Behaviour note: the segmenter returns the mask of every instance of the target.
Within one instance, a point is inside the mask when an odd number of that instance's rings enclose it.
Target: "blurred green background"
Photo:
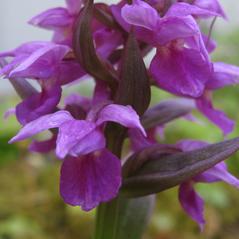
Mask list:
[[[29,140],[8,146],[7,142],[17,131],[20,127],[13,116],[3,121],[4,112],[15,105],[19,101],[18,97],[11,94],[0,94],[0,101],[0,195],[0,239],[46,239],[50,238],[65,239],[90,239],[93,232],[94,218],[95,212],[85,213],[77,207],[70,207],[64,204],[58,193],[60,163],[55,159],[53,154],[42,156],[38,154],[29,154],[27,148]],[[205,215],[207,223],[204,233],[200,234],[197,225],[182,211],[177,198],[177,188],[160,193],[157,198],[157,204],[149,227],[143,239],[172,239],[176,238],[183,239],[205,238],[214,239],[239,239],[239,190],[222,183],[208,185],[203,184],[197,185],[197,189],[205,200]],[[181,119],[167,125],[165,135],[165,142],[174,143],[179,140],[188,138],[205,140],[211,142],[216,142],[223,139],[221,132],[204,118],[197,114],[203,124],[198,124]],[[235,29],[224,33],[218,31],[213,35],[218,42],[218,49],[213,55],[214,61],[224,61],[228,63],[239,65],[239,30]],[[237,122],[235,132],[228,137],[239,136],[239,117],[238,113],[239,93],[239,86],[233,86],[214,93],[215,105],[223,110]],[[239,178],[239,153],[227,160],[231,172]],[[153,104],[172,96],[159,90],[153,89]],[[84,94],[90,91],[84,83],[76,90]]]

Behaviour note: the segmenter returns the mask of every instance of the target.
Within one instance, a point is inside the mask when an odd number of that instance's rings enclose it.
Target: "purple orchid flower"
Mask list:
[[[70,47],[47,42],[31,42],[22,45],[14,50],[12,51],[0,53],[0,57],[13,57],[12,61],[1,68],[0,74],[2,74],[14,81],[24,81],[25,78],[35,79],[40,84],[41,92],[33,91],[30,95],[24,96],[24,100],[16,106],[16,115],[19,122],[23,125],[43,115],[51,113],[55,111],[61,97],[61,85],[64,85],[81,78],[85,73],[77,62],[73,60],[66,60],[62,59],[70,52]]]
[[[102,129],[104,123],[109,121],[118,123],[126,127],[140,130],[145,136],[145,132],[139,121],[139,117],[132,107],[113,104],[108,104],[100,107],[97,107],[88,113],[86,120],[77,120],[73,118],[69,112],[62,110],[52,114],[43,116],[25,125],[15,137],[10,142],[10,143],[25,139],[48,129],[57,128],[59,129],[56,141],[56,153],[59,158],[65,158],[61,170],[61,194],[66,203],[73,205],[80,205],[85,210],[89,210],[95,207],[101,202],[107,201],[113,198],[117,193],[121,182],[120,175],[120,162],[118,158],[105,149],[106,144]],[[40,150],[45,150],[45,144],[42,144]],[[36,146],[39,148],[39,144]]]
[[[206,84],[212,72],[212,66],[199,29],[195,21],[191,15],[194,14],[212,16],[218,15],[216,13],[201,9],[189,4],[183,3],[174,4],[168,11],[162,19],[155,9],[148,4],[139,0],[135,0],[132,5],[126,5],[121,9],[122,18],[129,24],[145,29],[150,32],[150,41],[147,39],[140,39],[157,47],[157,52],[150,65],[150,72],[160,87],[174,94],[196,98],[202,95]],[[141,31],[136,29],[136,35],[141,36]]]
[[[64,158],[68,154],[74,156],[85,154],[105,147],[105,140],[103,134],[100,129],[100,126],[104,123],[108,121],[116,122],[126,127],[131,128],[137,128],[144,134],[146,134],[140,123],[138,115],[135,112],[130,106],[124,106],[112,104],[104,106],[99,109],[90,111],[87,116],[86,120],[77,120],[72,117],[69,112],[63,110],[52,114],[43,116],[25,125],[20,131],[10,142],[14,142],[28,138],[42,131],[53,128],[59,128],[59,134],[58,132],[57,142],[56,153],[59,158]],[[95,139],[92,144],[92,140]]]
[[[24,44],[12,51],[8,52],[4,52],[0,54],[0,57],[14,57],[13,60],[0,71],[0,74],[2,74],[9,78],[26,78],[48,80],[48,84],[54,84],[63,85],[78,79],[85,75],[85,72],[77,62],[73,60],[66,60],[62,59],[72,50],[68,46],[60,45],[48,42],[32,42]]]
[[[32,18],[29,22],[31,24],[38,27],[54,31],[53,42],[66,45],[72,47],[72,42],[73,28],[78,15],[83,5],[81,0],[66,0],[67,8],[55,8],[47,10]],[[123,38],[121,33],[115,30],[105,26],[101,23],[94,19],[92,25],[97,52],[102,59],[107,59],[112,52],[114,50],[123,43]]]
[[[65,110],[69,112],[75,119],[85,119],[88,111],[89,112],[90,111],[92,102],[90,98],[81,96],[77,94],[72,94],[65,98]],[[50,139],[48,139],[44,141],[40,141],[34,140],[29,147],[29,150],[32,152],[43,153],[47,153],[55,149],[56,148],[57,132],[53,131],[55,132],[50,132],[53,134]]]
[[[226,135],[232,131],[234,127],[234,122],[227,117],[224,112],[214,109],[210,97],[208,97],[208,88],[214,89],[223,87],[223,86],[237,83],[238,71],[238,67],[220,63],[214,63],[213,66],[214,70],[209,70],[210,64],[207,57],[203,59],[202,54],[206,57],[203,40],[208,46],[211,52],[215,47],[215,45],[211,40],[200,35],[197,38],[200,43],[197,49],[188,49],[188,45],[185,49],[184,44],[188,44],[188,40],[186,37],[183,44],[181,39],[169,44],[171,45],[157,47],[157,53],[151,62],[150,69],[152,75],[160,87],[172,93],[190,97],[197,98],[196,103],[198,108],[206,117],[220,128],[221,128],[224,134]],[[159,21],[161,20],[179,17],[184,17],[190,15],[195,15],[199,17],[224,16],[224,15],[215,4],[213,6],[205,8],[205,5],[192,5],[185,3],[177,3],[172,5],[167,12],[164,17],[160,19],[156,10],[146,3],[141,3],[140,1],[136,1],[131,5],[125,5],[122,9],[122,17],[129,23],[138,26],[153,30],[154,29],[157,34],[161,31]],[[175,29],[172,36],[177,36],[177,29]],[[165,35],[161,34],[161,40]],[[183,29],[178,26],[179,30]],[[172,25],[168,28],[172,29]],[[168,36],[172,32],[168,32]],[[147,11],[147,14],[143,13]],[[199,52],[203,49],[201,53]]]
[[[239,189],[239,179],[236,178],[228,172],[226,164],[223,161],[203,173],[194,177],[189,181],[182,183],[179,188],[179,200],[182,206],[185,211],[193,220],[197,222],[202,231],[204,227],[205,221],[203,214],[204,208],[204,202],[203,200],[194,189],[193,186],[196,183],[211,183],[216,182],[223,181]],[[207,145],[207,143],[200,141],[186,140],[182,140],[176,145],[184,152],[200,148]]]

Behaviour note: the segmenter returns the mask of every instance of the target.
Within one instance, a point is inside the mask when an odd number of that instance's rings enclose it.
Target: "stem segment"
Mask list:
[[[95,232],[94,239],[140,239],[147,225],[154,203],[154,196],[150,196],[132,199],[126,198],[120,195],[108,203],[103,203],[99,205],[97,209],[96,222]],[[107,137],[108,147],[112,152],[120,158],[122,149],[123,142],[125,137],[126,129],[122,128],[116,124],[111,123],[107,125],[105,133]]]
[[[148,224],[154,206],[155,196],[153,195],[145,197],[134,198],[132,199],[126,198],[120,195],[115,199],[108,203],[101,204],[97,209],[96,226],[95,235],[94,239],[138,239],[142,238],[142,236]]]

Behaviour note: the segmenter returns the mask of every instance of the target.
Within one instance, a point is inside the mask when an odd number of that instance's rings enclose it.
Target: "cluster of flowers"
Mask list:
[[[157,142],[156,138],[158,130],[162,123],[145,125],[142,121],[156,112],[152,109],[146,111],[147,117],[143,114],[149,105],[141,106],[136,97],[147,97],[147,87],[140,89],[136,81],[134,94],[121,85],[127,85],[125,74],[132,76],[142,62],[130,67],[130,59],[134,58],[130,53],[138,49],[143,59],[150,52],[156,51],[146,72],[150,79],[148,83],[184,99],[167,102],[167,106],[181,104],[187,108],[194,107],[221,129],[225,136],[233,130],[234,122],[222,112],[214,108],[212,102],[212,92],[225,86],[239,83],[239,68],[220,62],[211,62],[209,54],[215,50],[216,44],[210,37],[201,32],[198,24],[199,20],[219,17],[226,18],[225,14],[217,0],[187,0],[183,1],[161,0],[134,0],[129,3],[123,0],[117,4],[109,5],[102,3],[94,3],[90,0],[83,3],[81,0],[66,0],[67,7],[50,9],[32,18],[29,23],[35,26],[54,31],[52,42],[35,41],[26,43],[11,51],[0,53],[2,67],[0,74],[10,79],[23,100],[16,107],[14,111],[18,120],[23,127],[10,143],[26,139],[48,129],[52,136],[48,141],[33,141],[30,147],[31,151],[45,153],[55,149],[57,157],[63,160],[61,171],[60,193],[66,203],[80,206],[85,210],[90,210],[103,202],[109,201],[117,195],[121,185],[121,162],[115,152],[111,150],[109,140],[113,138],[105,136],[109,122],[115,122],[128,129],[126,136],[130,137],[131,145],[130,152],[136,152]],[[203,211],[203,200],[192,187],[197,182],[213,182],[222,180],[239,188],[239,181],[228,172],[225,163],[221,162],[212,168],[186,182],[182,183],[179,188],[179,199],[183,208],[202,228],[204,224]],[[66,97],[62,109],[58,105],[62,97],[62,90],[65,85],[78,84],[89,75],[94,77],[95,87],[92,99],[75,94]],[[185,139],[174,146],[183,151],[188,151],[205,146],[206,143]],[[33,79],[39,84],[40,90],[34,89],[26,79]],[[135,97],[135,105],[128,99]],[[124,95],[121,101],[119,93]]]

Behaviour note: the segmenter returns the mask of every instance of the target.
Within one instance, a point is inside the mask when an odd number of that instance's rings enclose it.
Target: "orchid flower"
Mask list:
[[[43,116],[25,125],[15,137],[10,141],[11,143],[28,138],[32,136],[48,129],[58,128],[58,132],[56,140],[56,154],[59,158],[64,159],[61,172],[61,194],[66,202],[73,205],[81,205],[84,210],[90,210],[99,204],[116,196],[118,190],[120,185],[120,162],[118,158],[107,150],[104,136],[101,128],[104,123],[109,121],[118,123],[126,127],[136,129],[145,135],[145,132],[140,123],[139,118],[135,111],[129,106],[122,106],[114,104],[110,104],[99,109],[90,111],[86,120],[77,120],[73,118],[69,112],[62,110],[55,113]],[[96,187],[98,191],[91,191]],[[100,171],[95,171],[96,168]]]

